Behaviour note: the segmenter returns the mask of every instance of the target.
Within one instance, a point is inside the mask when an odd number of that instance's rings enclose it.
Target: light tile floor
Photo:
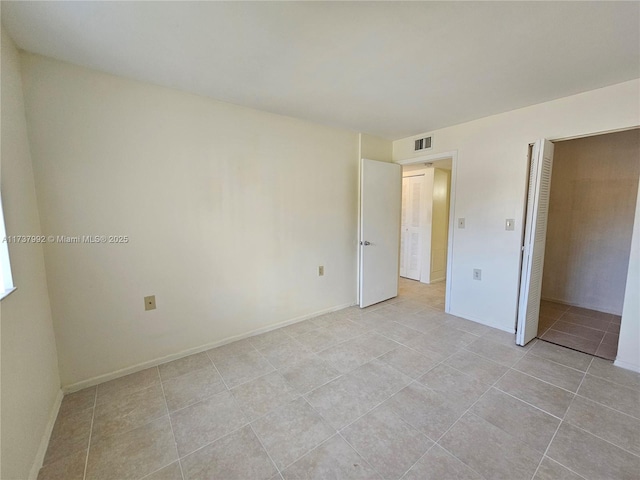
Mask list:
[[[538,340],[524,348],[516,346],[512,335],[443,313],[444,285],[427,286],[401,279],[400,297],[364,310],[352,307],[152,368],[65,396],[39,479],[89,480],[296,479],[526,479],[585,479],[609,480],[638,478],[640,470],[640,375],[614,367],[610,362]]]
[[[615,360],[617,352],[621,320],[619,316],[579,307],[564,305],[559,303],[542,300],[540,307],[540,312],[538,332],[539,339],[611,360]]]

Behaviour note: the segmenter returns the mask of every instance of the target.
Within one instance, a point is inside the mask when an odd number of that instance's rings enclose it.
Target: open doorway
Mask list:
[[[399,287],[401,292],[419,295],[433,308],[445,311],[447,264],[448,253],[452,158],[448,158],[429,162],[416,163],[403,166],[402,203],[400,242],[400,276]]]
[[[552,174],[538,335],[540,339],[612,360],[616,357],[629,258],[640,170],[640,129],[626,131],[556,142]]]
[[[525,232],[522,290],[527,288],[526,281],[539,286],[538,295],[529,295],[529,305],[524,305],[525,296],[521,291],[521,306],[519,316],[519,333],[527,337],[524,343],[534,335],[545,341],[611,360],[615,360],[628,269],[640,169],[640,129],[592,136],[551,143],[547,141],[543,148],[538,142],[533,149]],[[546,164],[547,158],[535,153],[537,147],[539,152],[550,150],[553,161],[548,165],[550,186],[535,185],[535,166]],[[524,309],[537,317],[525,321],[526,329],[535,328],[531,336],[520,328]],[[532,267],[527,277],[526,265],[538,263],[539,271]],[[541,166],[538,170],[541,179],[545,175]]]

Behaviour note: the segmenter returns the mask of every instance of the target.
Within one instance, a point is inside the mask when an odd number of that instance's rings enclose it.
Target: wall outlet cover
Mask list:
[[[153,296],[148,296],[144,297],[145,311],[152,310],[156,309],[156,304],[155,295],[151,295]]]

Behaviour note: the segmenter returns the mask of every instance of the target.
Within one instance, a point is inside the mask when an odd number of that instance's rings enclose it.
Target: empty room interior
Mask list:
[[[640,459],[640,2],[213,2],[1,1],[0,338],[0,480],[193,480],[394,479],[625,480],[639,478]]]

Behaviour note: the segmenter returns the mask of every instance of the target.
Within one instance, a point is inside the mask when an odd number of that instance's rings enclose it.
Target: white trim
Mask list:
[[[408,165],[417,163],[428,162],[432,162],[440,160],[446,160],[450,158],[457,159],[458,151],[456,150],[451,151],[433,154],[424,155],[402,160],[398,160],[393,163],[401,165]]]
[[[515,328],[505,328],[504,325],[483,320],[468,315],[455,312],[448,312],[452,315],[481,324],[490,327],[503,331],[510,333],[515,335]],[[515,342],[515,336],[514,338],[514,344]]]
[[[619,360],[616,359],[614,362],[614,366],[615,366],[626,369],[632,371],[640,373],[640,365],[637,365]]]
[[[28,479],[31,480],[37,480],[40,468],[42,467],[53,429],[57,418],[64,394],[62,389],[59,389],[56,398],[49,414],[49,419],[39,445]]]
[[[316,312],[298,317],[265,327],[218,341],[181,351],[181,352],[161,357],[108,373],[94,377],[62,387],[63,393],[70,393],[94,386],[107,381],[125,376],[148,368],[153,367],[194,354],[202,352],[240,340],[264,333],[328,313],[337,311],[357,304],[351,303],[329,308]]]
[[[553,143],[584,138],[622,132],[636,129],[640,128],[640,124],[633,126],[615,129],[602,131],[593,132],[585,134],[581,134],[567,137],[549,138]]]
[[[10,288],[3,290],[5,291],[0,292],[0,300],[2,300],[12,293],[18,288],[16,287],[12,287]]]
[[[358,187],[357,200],[357,228],[356,251],[356,293],[355,304],[359,306],[360,302],[361,278],[360,274],[361,270],[361,247],[360,243],[362,240],[361,224],[362,208],[362,167],[364,158],[361,156],[361,152],[359,152],[358,169],[358,176],[357,183]]]
[[[587,303],[580,305],[568,302],[562,299],[558,299],[550,297],[541,297],[541,300],[551,301],[552,302],[561,304],[567,306],[573,306],[581,308],[584,308],[618,316],[622,316],[622,312],[618,311],[611,311],[611,309],[600,307],[602,306],[587,304]]]
[[[14,289],[14,284],[11,267],[9,247],[9,239],[6,233],[6,227],[4,219],[3,206],[1,196],[0,197],[0,238],[1,242],[0,247],[0,289],[3,293],[2,298],[6,297]]]
[[[446,275],[445,312],[451,314],[451,295],[452,277],[453,255],[455,208],[456,190],[457,168],[458,150],[426,155],[403,160],[399,160],[394,162],[400,165],[405,165],[451,159],[452,163],[450,184],[449,217],[449,232],[447,250],[447,271]],[[473,319],[475,322],[486,324],[486,323]]]

